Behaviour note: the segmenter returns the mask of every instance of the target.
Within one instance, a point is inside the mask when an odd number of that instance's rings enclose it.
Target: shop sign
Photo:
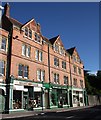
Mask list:
[[[24,87],[23,86],[15,85],[14,85],[13,89],[15,90],[19,90],[23,91],[24,89]]]
[[[14,83],[15,85],[28,86],[29,86],[42,87],[42,84],[39,84],[30,82],[26,82],[16,81],[15,79]]]
[[[41,87],[34,87],[34,91],[38,92],[41,91]]]

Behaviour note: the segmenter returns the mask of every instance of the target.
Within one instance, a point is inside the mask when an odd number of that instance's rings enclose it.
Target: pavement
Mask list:
[[[27,111],[21,112],[17,112],[6,114],[0,114],[0,118],[3,120],[5,120],[10,119],[8,120],[18,118],[23,118],[27,117],[40,115],[44,113],[51,112],[62,112],[66,111],[77,110],[87,108],[94,107],[92,106],[84,106],[82,107],[78,107],[64,108],[50,109],[46,109],[38,111]]]

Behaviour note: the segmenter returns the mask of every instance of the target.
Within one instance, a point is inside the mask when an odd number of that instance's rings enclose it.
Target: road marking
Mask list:
[[[46,113],[41,113],[41,115],[42,115]]]
[[[68,116],[70,117],[65,117],[68,119],[75,117],[73,116]]]
[[[64,112],[62,111],[56,111],[57,113],[60,112]]]

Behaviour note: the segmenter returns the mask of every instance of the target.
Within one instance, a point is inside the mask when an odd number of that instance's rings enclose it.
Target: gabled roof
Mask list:
[[[65,50],[72,56],[73,53],[76,47],[72,47],[72,48]]]
[[[13,18],[9,17],[8,19],[9,19],[11,23],[19,27],[21,27],[23,24]]]
[[[56,41],[59,36],[59,35],[50,39],[49,40],[51,43],[53,45],[55,41]]]
[[[34,21],[36,25],[36,22],[33,18],[27,22],[25,24],[24,23],[22,27],[24,27],[30,23],[30,22]]]
[[[47,43],[51,44],[49,40],[47,40],[49,39],[43,36],[42,37]]]

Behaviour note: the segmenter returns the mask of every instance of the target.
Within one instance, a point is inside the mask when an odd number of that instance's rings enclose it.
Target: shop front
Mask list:
[[[68,100],[70,100],[68,98],[69,94],[68,96],[68,91],[67,86],[63,86],[54,84],[50,84],[49,96],[50,96],[49,100],[50,104],[50,108],[59,108],[68,107],[69,105],[68,106],[69,102]]]
[[[42,110],[43,97],[42,90],[44,89],[42,89],[43,87],[41,83],[35,83],[30,81],[14,80],[13,79],[13,83],[10,86],[10,110],[11,112],[16,111],[32,110],[40,109]]]
[[[0,84],[0,113],[3,113],[5,109],[5,98],[6,92],[6,88],[4,84],[2,84],[4,85]]]
[[[73,89],[73,107],[84,106],[84,97],[83,90]]]

